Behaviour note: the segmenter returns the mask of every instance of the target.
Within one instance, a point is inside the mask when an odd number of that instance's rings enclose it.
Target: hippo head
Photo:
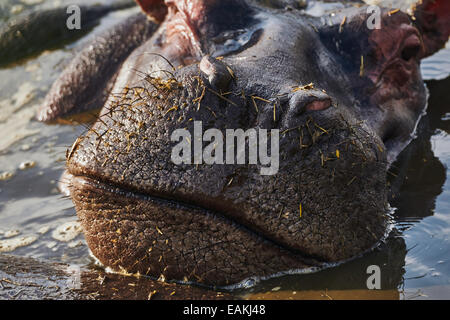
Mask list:
[[[378,28],[370,27],[371,12],[365,7],[352,7],[318,18],[306,15],[299,10],[267,8],[250,1],[186,0],[140,0],[139,4],[147,15],[161,23],[156,33],[131,54],[120,68],[110,95],[96,122],[89,131],[77,140],[67,155],[67,166],[71,181],[70,192],[83,226],[87,242],[93,254],[108,268],[169,279],[219,285],[234,283],[253,276],[269,276],[282,272],[350,259],[374,247],[385,235],[388,223],[386,174],[390,164],[409,141],[426,104],[426,90],[420,75],[419,60],[446,43],[449,30],[427,34],[416,23],[423,20],[421,15],[414,18],[402,12],[381,9]],[[229,143],[226,133],[238,129],[247,134],[244,162],[237,161],[238,153],[226,154]],[[185,162],[175,163],[173,156],[181,145]],[[252,143],[257,145],[256,162],[251,160]],[[215,161],[202,161],[201,155],[210,154]],[[264,154],[275,162],[263,161]]]

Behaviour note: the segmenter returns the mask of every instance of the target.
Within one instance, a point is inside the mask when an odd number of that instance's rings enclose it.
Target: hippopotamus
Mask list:
[[[50,90],[36,117],[42,121],[50,121],[88,109],[101,109],[95,122],[67,151],[64,187],[74,202],[89,248],[98,261],[110,270],[151,276],[156,278],[218,286],[233,284],[252,277],[266,277],[320,267],[354,258],[376,247],[386,236],[390,222],[386,174],[392,162],[413,137],[417,123],[426,108],[427,92],[420,75],[420,61],[445,45],[450,33],[450,3],[444,0],[422,1],[413,8],[411,15],[398,10],[380,8],[378,27],[367,22],[377,18],[367,5],[350,3],[343,8],[316,18],[293,6],[274,8],[251,0],[136,0],[143,11],[101,35],[77,55]],[[259,145],[257,150],[280,154],[276,173],[260,174],[268,163],[174,162],[171,154],[181,140],[173,139],[173,132],[182,128],[191,134],[185,137],[192,148],[199,139],[202,152],[220,153],[218,136],[200,137],[194,131],[199,123],[205,128],[224,133],[228,130],[266,130],[277,144]]]

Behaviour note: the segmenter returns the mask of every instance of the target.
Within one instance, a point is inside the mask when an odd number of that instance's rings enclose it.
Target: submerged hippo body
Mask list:
[[[44,50],[59,46],[82,36],[90,29],[97,25],[100,19],[110,12],[130,7],[134,5],[133,0],[117,0],[107,5],[95,4],[87,6],[85,5],[75,6],[80,11],[74,11],[74,3],[71,3],[72,7],[65,6],[37,8],[30,9],[16,16],[11,18],[0,24],[0,68],[9,64],[39,53]],[[76,12],[80,12],[80,27],[68,27],[69,23],[68,18],[70,13],[74,14]]]
[[[219,285],[234,283],[253,276],[269,276],[290,270],[301,269],[352,258],[374,247],[385,234],[388,222],[387,207],[386,172],[390,164],[409,141],[426,103],[426,91],[420,76],[419,61],[445,44],[450,30],[448,1],[438,1],[417,6],[415,21],[405,13],[382,9],[381,29],[369,30],[367,7],[351,7],[317,19],[294,9],[271,9],[250,1],[179,0],[153,1],[138,1],[144,12],[160,23],[158,29],[127,57],[123,64],[115,63],[109,69],[99,53],[92,65],[99,70],[108,70],[98,88],[110,88],[100,101],[104,106],[97,121],[87,133],[79,137],[67,154],[67,183],[91,251],[106,266],[112,269],[172,279]],[[174,130],[186,128],[194,138],[194,127],[199,121],[205,129],[279,129],[279,168],[275,175],[260,175],[262,164],[175,164],[171,159],[173,147],[179,142],[170,138]],[[93,72],[78,69],[76,60],[54,85],[38,115],[39,119],[47,121],[84,106],[77,105],[93,98],[84,84],[94,77]],[[96,49],[95,45],[79,54],[78,61]],[[204,149],[215,144],[203,141]]]

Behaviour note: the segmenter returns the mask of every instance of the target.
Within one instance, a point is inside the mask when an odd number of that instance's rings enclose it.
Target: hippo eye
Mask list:
[[[308,111],[318,111],[328,109],[331,105],[331,100],[329,99],[323,99],[321,100],[315,100],[310,102],[305,106],[305,110]]]

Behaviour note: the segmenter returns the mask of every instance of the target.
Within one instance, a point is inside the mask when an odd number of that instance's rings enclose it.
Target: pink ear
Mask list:
[[[419,28],[421,29],[425,48],[425,57],[432,54],[443,47],[448,40],[450,33],[450,0],[423,0],[415,7],[414,15],[417,21]]]
[[[136,1],[145,13],[153,18],[158,22],[162,22],[164,19],[168,11],[164,0],[136,0]]]

